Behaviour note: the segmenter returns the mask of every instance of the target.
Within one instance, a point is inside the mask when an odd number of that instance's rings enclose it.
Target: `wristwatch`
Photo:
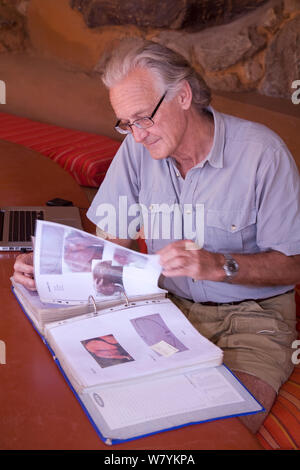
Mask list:
[[[225,282],[231,282],[233,278],[237,275],[239,269],[239,265],[238,264],[230,254],[223,254],[223,255],[225,258],[225,263],[223,266],[226,278],[225,277]]]

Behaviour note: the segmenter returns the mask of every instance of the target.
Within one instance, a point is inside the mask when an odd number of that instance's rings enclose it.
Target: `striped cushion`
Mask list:
[[[107,137],[96,134],[74,130],[38,122],[25,118],[20,117],[5,113],[0,113],[0,139],[6,140],[12,142],[22,145],[37,151],[55,161],[72,175],[80,185],[95,187],[99,187],[114,156],[120,145],[120,142]]]
[[[271,410],[257,434],[257,438],[265,449],[284,449],[291,450],[300,448],[300,365],[296,365],[294,370],[289,379],[280,389],[276,400]],[[300,339],[300,285],[297,285],[296,292],[297,318],[297,327]],[[300,359],[300,354],[296,354],[297,358]]]

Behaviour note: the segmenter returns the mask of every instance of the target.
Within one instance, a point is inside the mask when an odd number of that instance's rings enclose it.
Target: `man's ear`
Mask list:
[[[187,110],[190,108],[192,101],[192,92],[191,88],[189,84],[186,80],[183,80],[178,95],[178,101],[182,109]]]

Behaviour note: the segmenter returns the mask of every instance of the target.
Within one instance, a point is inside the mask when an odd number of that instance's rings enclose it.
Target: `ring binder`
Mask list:
[[[200,335],[195,341],[195,345],[190,360],[184,361],[181,371],[173,364],[148,370],[144,376],[129,369],[120,378],[121,368],[117,371],[118,364],[111,368],[117,372],[113,381],[103,380],[102,370],[100,379],[93,379],[85,386],[85,374],[78,369],[77,357],[68,354],[69,341],[77,345],[81,352],[86,354],[77,340],[89,333],[89,337],[95,337],[96,326],[101,336],[102,325],[109,325],[108,333],[114,337],[125,328],[129,330],[128,346],[133,344],[136,337],[143,338],[132,326],[132,307],[137,309],[134,313],[137,319],[146,319],[157,314],[156,302],[160,302],[159,313],[172,333],[174,329],[185,335],[185,341],[192,337],[188,329],[193,328],[177,307],[168,299],[143,298],[135,302],[128,301],[127,293],[123,292],[128,309],[118,300],[113,308],[99,304],[98,309],[93,295],[89,295],[87,305],[92,305],[94,313],[78,315],[46,323],[41,327],[17,285],[13,285],[13,291],[25,313],[31,321],[48,348],[56,364],[85,412],[98,435],[106,445],[110,446],[164,431],[211,420],[260,412],[265,410],[225,366],[220,363],[222,357],[216,353],[215,346],[203,337],[195,330],[193,334]],[[202,384],[206,384],[207,378],[211,377],[213,386],[211,390],[201,391]],[[73,337],[75,330],[70,323],[77,320],[80,335],[77,339]],[[155,398],[145,405],[145,390],[150,391]],[[222,403],[224,387],[230,392],[227,402]],[[148,353],[148,346],[145,341],[146,355],[142,353],[136,359],[142,362]],[[207,394],[207,404],[203,406],[202,393]],[[120,321],[124,327],[114,329]],[[102,323],[101,318],[102,313],[107,315]],[[221,399],[221,405],[216,405],[216,399]],[[102,401],[94,398],[100,394]],[[185,392],[182,399],[181,386]],[[201,394],[197,392],[198,384]],[[206,358],[201,360],[202,353]],[[164,362],[169,359],[165,355]],[[103,404],[105,401],[105,413]]]
[[[97,310],[97,306],[94,298],[91,294],[88,298],[88,304],[92,304],[94,309],[92,313],[95,315],[99,314],[98,313]],[[119,286],[122,287],[122,291],[124,295],[125,299],[125,304],[127,308],[130,305],[129,300],[129,299],[123,286]]]
[[[128,308],[129,304],[129,300],[128,297],[124,288],[123,289],[123,293],[126,301],[126,305]]]
[[[88,304],[92,303],[92,304],[94,308],[94,312],[93,310],[94,315],[97,315],[97,308],[95,300],[93,296],[91,294],[88,298]]]

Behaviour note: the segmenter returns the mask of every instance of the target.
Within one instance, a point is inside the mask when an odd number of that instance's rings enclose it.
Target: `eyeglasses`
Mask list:
[[[166,95],[166,91],[159,101],[152,114],[148,117],[139,118],[132,123],[131,124],[127,122],[123,122],[120,120],[118,120],[115,126],[115,128],[119,133],[124,134],[128,134],[133,131],[132,130],[132,126],[135,126],[140,129],[145,129],[150,127],[154,125],[153,117],[155,115],[164,99]]]

